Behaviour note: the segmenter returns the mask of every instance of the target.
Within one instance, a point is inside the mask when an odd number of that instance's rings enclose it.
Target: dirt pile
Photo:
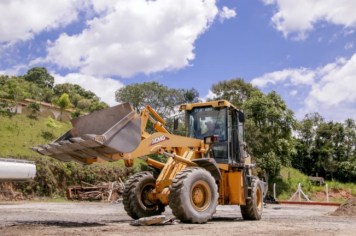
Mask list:
[[[347,199],[352,198],[353,196],[350,192],[343,189],[329,189],[328,193],[329,195],[329,199],[341,199],[341,198],[346,200]],[[326,192],[325,190],[321,190],[314,193],[314,197],[319,200],[326,200]]]
[[[356,198],[349,198],[348,200],[344,202],[341,206],[336,209],[335,212],[331,213],[332,216],[343,216],[352,217],[356,217]]]

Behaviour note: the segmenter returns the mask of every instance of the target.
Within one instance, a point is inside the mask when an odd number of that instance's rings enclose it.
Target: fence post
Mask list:
[[[326,191],[327,203],[329,203],[329,199],[328,190],[328,184],[326,184]]]
[[[301,186],[300,182],[298,186],[299,198],[299,202],[301,202]]]
[[[276,183],[274,183],[273,188],[274,199],[276,200]]]

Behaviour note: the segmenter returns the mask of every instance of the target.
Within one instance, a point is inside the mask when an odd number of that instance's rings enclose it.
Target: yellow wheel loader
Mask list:
[[[111,162],[123,159],[126,166],[132,167],[134,158],[140,158],[160,173],[157,178],[150,172],[146,171],[135,174],[126,182],[123,197],[124,208],[129,216],[135,219],[161,214],[167,205],[171,208],[174,216],[183,222],[192,223],[205,223],[210,220],[216,211],[217,205],[240,205],[242,215],[245,220],[260,220],[263,208],[263,199],[267,191],[267,184],[251,174],[255,165],[251,163],[251,157],[245,152],[246,145],[244,141],[244,127],[245,117],[244,113],[225,100],[210,102],[180,105],[179,111],[185,111],[185,121],[182,130],[186,135],[175,135],[165,127],[166,122],[148,105],[138,115],[128,103],[122,104],[71,120],[73,128],[52,143],[31,149],[41,154],[50,156],[62,161],[75,161],[82,164],[90,164],[96,162]],[[147,157],[150,154],[160,154],[168,157],[165,164]],[[153,124],[154,133],[149,133],[145,130],[149,120]],[[175,118],[174,123],[174,132],[178,134],[177,127],[182,125]]]

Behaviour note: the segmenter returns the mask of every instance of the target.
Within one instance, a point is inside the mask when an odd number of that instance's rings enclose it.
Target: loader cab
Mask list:
[[[244,141],[244,113],[236,108],[227,101],[221,101],[193,104],[185,104],[180,106],[180,110],[186,110],[186,124],[187,136],[193,138],[204,140],[204,137],[211,136],[213,135],[218,137],[218,142],[211,144],[211,150],[207,155],[214,158],[217,163],[229,164],[229,165],[234,166],[243,165],[245,160],[241,157],[240,147],[240,143]]]

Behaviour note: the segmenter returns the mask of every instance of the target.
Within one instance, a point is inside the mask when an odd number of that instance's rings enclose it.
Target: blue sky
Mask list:
[[[158,0],[148,2],[144,0],[108,0],[98,1],[66,0],[55,2],[42,0],[22,2],[18,0],[0,2],[0,46],[0,74],[18,75],[23,74],[32,66],[44,66],[56,77],[56,83],[72,82],[78,84],[97,93],[105,101],[114,106],[114,92],[120,87],[134,83],[156,80],[172,88],[196,88],[202,98],[214,96],[209,90],[214,82],[240,77],[251,82],[265,92],[275,89],[295,112],[298,119],[302,119],[306,113],[317,111],[330,120],[342,121],[347,118],[356,118],[356,95],[354,91],[356,87],[356,15],[352,9],[356,9],[356,1],[352,0],[337,1],[307,0],[294,1],[284,0],[216,0]]]

